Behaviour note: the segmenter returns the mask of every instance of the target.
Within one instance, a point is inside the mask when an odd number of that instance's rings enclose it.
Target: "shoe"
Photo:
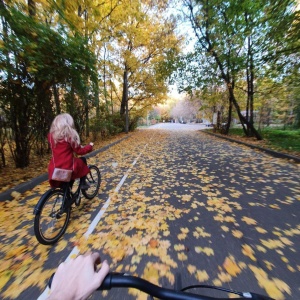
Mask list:
[[[84,184],[80,184],[80,189],[82,190],[86,190],[90,188],[90,185],[87,183],[82,183]]]

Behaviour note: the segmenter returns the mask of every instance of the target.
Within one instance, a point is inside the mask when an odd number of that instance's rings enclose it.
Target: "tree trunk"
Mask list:
[[[53,114],[51,101],[52,95],[51,86],[54,86],[51,82],[43,80],[41,81],[37,79],[35,81],[35,92],[38,110],[38,116],[35,116],[39,119],[41,123],[36,125],[39,129],[44,128],[49,128],[50,125],[54,117]]]
[[[125,129],[126,135],[129,131],[129,114],[128,103],[128,99],[126,102],[126,107],[125,122]]]
[[[126,66],[123,75],[123,88],[121,104],[120,111],[120,115],[123,116],[125,114],[126,110],[126,103],[128,99],[128,95],[127,88],[128,90],[127,81],[127,73]]]
[[[262,140],[262,138],[258,131],[255,129],[253,123],[251,124],[241,113],[240,108],[234,95],[234,83],[233,79],[231,83],[229,76],[229,75],[224,72],[224,68],[222,63],[218,55],[215,51],[211,50],[212,52],[212,56],[214,57],[217,64],[221,72],[221,75],[228,88],[230,100],[233,104],[236,109],[238,115],[244,131],[247,137],[248,135],[248,127],[258,140]],[[245,126],[246,123],[247,129]]]
[[[246,73],[247,83],[247,96],[246,111],[246,119],[249,120],[249,115],[250,99],[250,83],[249,85],[250,80],[250,76],[249,72],[248,61],[247,62],[247,69],[246,71],[247,75]]]
[[[249,127],[250,129],[258,140],[262,140],[262,138],[258,131],[254,128],[253,124],[250,123],[241,113],[240,108],[235,98],[233,88],[229,86],[229,94],[233,104],[234,105],[237,112],[245,133],[247,136],[247,130],[245,127],[245,123],[248,129]]]
[[[226,126],[224,132],[225,135],[228,135],[231,124],[232,114],[232,102],[229,96],[229,105],[228,114]]]
[[[254,74],[253,55],[252,50],[251,37],[248,37],[248,55],[247,76],[247,84],[248,88],[247,95],[248,103],[247,101],[248,106],[247,113],[247,119],[252,126],[253,126],[254,122],[254,113],[253,109],[254,103]],[[252,128],[248,127],[247,129],[248,133],[248,136],[253,136],[254,132],[253,134]],[[249,117],[248,114],[248,110],[249,112]]]
[[[13,88],[12,93],[14,95],[10,103],[10,125],[12,129],[13,137],[15,146],[9,144],[10,148],[15,164],[16,168],[23,168],[28,166],[30,161],[29,159],[30,149],[30,131],[29,114],[30,116],[29,105],[30,105],[28,97],[19,84],[16,84],[11,87]]]
[[[253,59],[253,55],[251,51],[250,62],[250,122],[253,126],[254,122],[254,70]],[[252,135],[252,131],[250,134]]]
[[[34,17],[36,14],[36,8],[35,1],[31,0],[28,0],[28,11],[30,16]]]
[[[120,115],[123,116],[125,125],[125,132],[128,133],[129,128],[128,119],[129,121],[128,102],[128,70],[126,64],[125,67],[123,78],[123,90],[121,106],[120,111]]]
[[[85,121],[86,127],[86,137],[88,138],[90,134],[90,127],[89,112],[88,101],[86,101],[85,106],[85,113],[86,123]]]
[[[59,94],[56,84],[53,84],[53,85],[52,89],[53,87],[54,100],[56,109],[56,113],[57,115],[61,113],[60,104],[59,98]]]
[[[106,54],[107,50],[105,45],[104,48],[104,54],[103,71],[103,76],[104,92],[105,105],[106,113],[110,112],[109,111],[108,95],[107,82],[106,84],[107,79],[106,72],[107,74],[106,69]]]
[[[113,92],[112,81],[110,78],[110,86],[111,90],[110,91],[110,95],[111,109],[111,113],[113,116],[114,111],[113,102]]]
[[[254,105],[254,69],[252,40],[252,36],[250,34],[247,38],[247,63],[246,67],[247,73],[247,100],[246,117],[247,121],[253,126],[254,122],[254,113],[253,109]],[[245,14],[245,23],[251,27],[251,21],[252,23],[251,17],[246,11]],[[254,133],[251,127],[247,127],[247,135],[252,137]]]

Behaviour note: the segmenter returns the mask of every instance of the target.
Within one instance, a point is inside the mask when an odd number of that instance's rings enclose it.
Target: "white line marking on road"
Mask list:
[[[108,207],[111,199],[109,196],[108,198],[96,216],[93,220],[88,229],[84,235],[85,239],[86,237],[86,240],[93,231]],[[118,192],[120,188],[121,188],[132,169],[130,167],[126,172],[117,186],[114,191],[114,192]],[[70,253],[66,259],[65,262],[69,261],[72,257],[77,256],[80,252],[77,246],[75,246]],[[50,290],[48,286],[40,296],[39,296],[37,300],[46,300],[49,295]],[[133,162],[131,166],[133,167],[137,162],[144,151],[147,147],[149,143],[147,143],[137,157]],[[152,136],[150,139],[152,139],[153,135]]]

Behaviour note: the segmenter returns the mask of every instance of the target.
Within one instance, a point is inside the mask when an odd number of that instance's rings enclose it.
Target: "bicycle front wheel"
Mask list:
[[[65,232],[70,218],[71,208],[70,206],[65,207],[64,202],[64,191],[61,189],[56,189],[50,191],[41,201],[39,211],[36,213],[34,221],[34,229],[35,235],[37,239],[41,244],[48,245],[56,243],[61,237]]]
[[[98,193],[101,182],[101,175],[99,170],[97,166],[93,165],[90,165],[89,167],[90,171],[89,172],[86,176],[86,181],[89,185],[90,187],[86,190],[82,190],[83,195],[88,199],[91,199],[95,197]]]

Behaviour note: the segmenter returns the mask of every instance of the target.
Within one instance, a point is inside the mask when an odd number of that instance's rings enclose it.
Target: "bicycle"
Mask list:
[[[124,273],[109,273],[105,278],[98,290],[109,290],[113,288],[134,288],[139,290],[151,296],[151,299],[155,298],[167,300],[232,300],[232,298],[221,298],[209,296],[199,295],[185,292],[189,289],[196,288],[202,288],[218,290],[222,292],[226,292],[240,296],[239,298],[235,298],[233,299],[256,300],[275,300],[275,299],[262,295],[256,293],[248,292],[241,292],[237,291],[214,286],[206,285],[191,285],[181,289],[181,283],[180,276],[176,285],[176,289],[169,289],[161,287],[151,283],[144,279]],[[49,288],[51,288],[51,285],[54,274],[52,274],[48,284]]]
[[[101,176],[100,171],[96,165],[89,165],[89,172],[86,177],[87,177],[86,181],[90,187],[86,190],[81,190],[80,188],[79,179],[75,180],[73,184],[70,182],[64,182],[60,188],[52,188],[42,195],[42,196],[35,207],[33,212],[35,216],[34,221],[34,232],[37,239],[41,244],[48,245],[56,243],[66,231],[70,219],[71,209],[73,202],[77,206],[79,206],[81,202],[81,195],[88,199],[93,199],[98,193],[101,182]]]

